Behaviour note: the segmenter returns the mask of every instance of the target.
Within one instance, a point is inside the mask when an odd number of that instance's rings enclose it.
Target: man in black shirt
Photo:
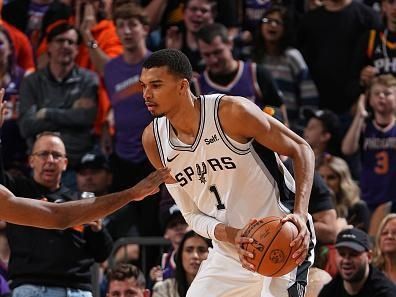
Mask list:
[[[346,229],[340,232],[337,237],[336,244],[337,253],[336,258],[336,263],[339,273],[331,282],[324,286],[319,295],[319,297],[335,296],[340,297],[347,297],[351,296],[360,297],[392,297],[396,296],[396,286],[380,271],[371,265],[372,253],[370,249],[370,243],[368,235],[365,232],[355,228],[350,229]]]

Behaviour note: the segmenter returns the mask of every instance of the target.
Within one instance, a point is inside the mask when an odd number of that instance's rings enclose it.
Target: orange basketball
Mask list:
[[[243,247],[254,255],[253,259],[248,258],[247,261],[254,265],[259,274],[269,277],[278,277],[286,274],[293,270],[297,265],[295,261],[292,257],[293,253],[297,250],[296,246],[290,248],[290,243],[298,235],[298,229],[292,222],[288,221],[282,224],[280,217],[271,216],[263,219],[263,220],[253,223],[247,227],[242,236],[253,238],[254,242],[245,244]]]

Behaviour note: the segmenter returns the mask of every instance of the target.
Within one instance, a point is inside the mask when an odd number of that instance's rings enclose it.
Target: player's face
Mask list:
[[[396,109],[396,87],[388,87],[380,84],[376,84],[371,88],[370,93],[370,105],[376,113],[385,114],[394,113]]]
[[[380,242],[380,248],[383,253],[390,253],[394,255],[396,251],[396,219],[390,219],[385,225],[380,235],[380,239],[379,244]]]
[[[336,262],[338,270],[343,280],[352,283],[360,282],[365,276],[368,272],[369,266],[371,259],[371,254],[368,252],[358,252],[349,248],[343,247],[337,249],[336,258]]]
[[[192,32],[196,32],[205,25],[213,22],[214,20],[212,11],[211,6],[207,1],[199,0],[191,0],[187,5],[184,11],[183,17],[185,25],[188,31]]]
[[[142,297],[146,296],[144,290],[138,286],[137,282],[135,278],[128,278],[130,279],[122,280],[123,281],[115,280],[111,281],[109,285],[109,290],[108,292],[107,297]]]
[[[338,174],[328,166],[327,165],[323,165],[319,167],[319,172],[321,176],[326,183],[329,188],[330,189],[334,192],[333,193],[337,195],[339,193],[340,187],[340,178]]]
[[[47,135],[39,138],[36,142],[33,148],[32,153],[30,157],[30,165],[33,170],[33,177],[35,181],[49,188],[55,188],[59,186],[60,181],[62,173],[66,169],[67,165],[67,160],[65,152],[65,148],[63,144],[59,138],[54,136]]]
[[[210,44],[206,43],[202,40],[198,41],[199,50],[201,55],[204,60],[208,71],[213,74],[226,74],[231,66],[233,60],[232,51],[232,42],[223,42],[220,36],[216,36]]]
[[[323,125],[321,121],[315,118],[311,118],[308,122],[307,126],[304,129],[304,138],[312,148],[317,148],[321,146],[321,145],[325,140],[325,132],[323,128]]]
[[[74,63],[74,61],[78,53],[78,46],[77,44],[78,40],[78,36],[76,31],[72,29],[65,32],[54,37],[48,45],[48,49],[49,59],[50,63],[63,65],[66,66]]]
[[[148,27],[143,25],[137,18],[132,18],[124,19],[120,18],[116,20],[116,30],[122,44],[125,50],[129,51],[133,51],[140,47],[145,45],[145,40],[147,36],[148,31]]]
[[[186,80],[177,77],[169,72],[167,65],[162,67],[156,67],[148,69],[144,68],[142,70],[140,78],[140,82],[143,89],[143,96],[147,107],[149,111],[153,116],[158,117],[164,116],[179,105],[178,97],[188,93],[187,92],[188,82],[186,85]]]
[[[268,15],[264,18],[262,19],[261,32],[262,35],[266,41],[271,42],[275,42],[279,41],[282,36],[284,31],[282,18],[279,12],[275,12]]]
[[[110,173],[105,169],[98,169],[84,168],[79,171],[76,176],[77,178],[77,186],[79,191],[84,192],[92,192],[99,196],[107,193],[108,190],[112,181],[112,177]]]
[[[182,259],[183,267],[187,276],[194,278],[198,272],[200,266],[202,261],[206,259],[208,254],[208,246],[206,242],[201,238],[197,236],[195,236],[186,240],[183,247],[182,255]]]

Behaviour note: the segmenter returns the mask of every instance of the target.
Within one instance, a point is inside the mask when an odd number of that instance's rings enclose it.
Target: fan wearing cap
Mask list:
[[[110,170],[109,162],[105,156],[101,154],[91,153],[87,153],[81,158],[80,163],[76,166],[77,180],[77,187],[80,192],[91,192],[98,196],[108,194],[110,186],[112,182],[112,174]]]
[[[336,245],[337,252],[336,255],[336,264],[339,272],[337,276],[321,290],[319,297],[335,296],[340,297],[347,297],[351,296],[364,297],[392,297],[396,296],[396,287],[385,275],[376,268],[371,265],[372,255],[369,236],[365,232],[355,228],[342,230],[337,236]]]
[[[180,210],[176,204],[171,204],[166,210],[162,212],[160,219],[160,223],[164,229],[164,233],[163,237],[170,241],[171,245],[170,249],[161,256],[161,266],[156,266],[151,269],[150,274],[151,279],[155,282],[159,279],[166,279],[174,276],[175,265],[175,255],[178,249],[183,237],[187,230],[188,226]]]
[[[333,155],[340,155],[340,123],[339,119],[335,113],[329,110],[321,110],[305,109],[303,113],[308,122],[305,128],[303,137],[309,144],[313,150],[315,155],[315,169],[318,169],[318,167],[326,153]]]

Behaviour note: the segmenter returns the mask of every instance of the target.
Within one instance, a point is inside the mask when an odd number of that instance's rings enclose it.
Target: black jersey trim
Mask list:
[[[201,110],[199,127],[197,135],[192,145],[177,145],[171,142],[171,130],[172,128],[168,119],[166,119],[167,133],[168,142],[170,147],[175,150],[182,151],[187,151],[194,152],[197,148],[201,140],[204,129],[205,117],[205,103],[204,96],[200,96],[201,107],[200,110]]]
[[[263,164],[268,172],[274,180],[277,186],[279,193],[278,205],[283,212],[288,213],[293,212],[294,206],[295,194],[293,190],[288,187],[285,177],[284,168],[279,165],[276,157],[275,152],[267,148],[260,144],[255,140],[252,145],[253,147],[253,151],[252,153],[254,157],[259,159]]]
[[[218,114],[219,114],[219,110],[221,98],[226,95],[219,95],[215,100],[215,104],[213,112],[214,112],[214,116],[215,124],[217,130],[223,142],[230,150],[236,154],[241,155],[245,155],[249,153],[250,153],[250,148],[243,150],[236,147],[230,142],[228,138],[225,134],[221,126],[221,125]]]
[[[165,159],[161,141],[159,131],[159,127],[158,120],[160,120],[156,118],[153,122],[153,130],[154,136],[157,146],[163,166],[166,167]]]

